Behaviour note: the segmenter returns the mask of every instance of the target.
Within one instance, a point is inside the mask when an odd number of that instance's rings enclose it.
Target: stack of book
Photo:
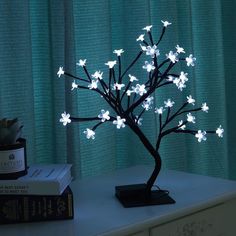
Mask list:
[[[67,219],[73,219],[74,212],[73,209],[73,195],[69,185],[72,181],[71,170],[71,165],[67,164],[53,164],[49,165],[33,165],[29,167],[28,174],[15,180],[0,180],[0,224],[16,223],[40,221],[58,220]]]

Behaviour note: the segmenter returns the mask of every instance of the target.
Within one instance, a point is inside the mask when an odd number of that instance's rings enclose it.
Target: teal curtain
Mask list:
[[[98,70],[104,71],[104,78],[107,77],[107,67],[104,63],[115,58],[112,50],[122,48],[126,51],[122,57],[123,67],[127,66],[135,56],[140,48],[136,40],[145,25],[153,24],[153,38],[158,39],[162,28],[161,20],[167,20],[173,23],[169,27],[159,48],[163,56],[178,44],[185,48],[187,54],[193,53],[197,60],[195,68],[178,67],[178,71],[183,70],[189,74],[188,88],[181,92],[174,86],[167,87],[155,94],[155,106],[159,106],[168,98],[173,98],[177,104],[181,104],[190,93],[199,104],[206,101],[210,107],[209,114],[197,114],[197,129],[215,129],[221,124],[225,130],[224,139],[209,135],[207,142],[198,143],[195,137],[188,135],[171,135],[162,142],[161,151],[164,168],[167,168],[234,179],[236,178],[236,115],[235,96],[236,82],[234,73],[236,46],[236,21],[235,16],[236,4],[234,0],[128,0],[49,0],[13,1],[1,0],[0,8],[0,117],[17,117],[24,123],[24,136],[27,140],[27,150],[29,163],[72,163],[75,177],[95,175],[138,164],[152,164],[152,159],[134,134],[128,129],[117,130],[112,124],[106,124],[97,130],[95,140],[87,140],[83,132],[95,123],[76,123],[63,127],[59,120],[62,112],[67,111],[73,116],[86,117],[97,116],[101,109],[110,109],[97,94],[87,91],[71,91],[71,81],[56,76],[59,66],[63,66],[68,72],[84,77],[84,72],[75,64],[81,59],[87,59],[87,67],[90,74]],[[154,112],[145,113],[142,128],[150,139],[154,142],[158,129],[158,120]],[[141,78],[147,75],[141,67],[145,59],[143,57],[132,72]]]

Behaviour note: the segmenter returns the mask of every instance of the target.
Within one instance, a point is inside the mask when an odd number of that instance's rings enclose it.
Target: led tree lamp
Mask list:
[[[172,72],[173,68],[179,63],[186,63],[187,67],[194,66],[196,59],[192,54],[186,57],[184,49],[177,44],[175,51],[167,52],[165,61],[159,61],[160,52],[158,46],[162,40],[167,27],[172,24],[167,21],[162,21],[163,25],[162,33],[155,43],[151,33],[152,25],[147,26],[142,29],[146,32],[140,35],[136,40],[140,45],[141,49],[135,58],[124,71],[122,70],[121,61],[121,56],[124,50],[122,49],[112,51],[117,55],[117,60],[105,62],[109,69],[109,75],[108,79],[103,79],[103,72],[97,71],[93,74],[89,73],[86,67],[86,59],[78,61],[77,65],[83,68],[85,75],[85,79],[71,74],[61,67],[57,73],[58,77],[63,76],[74,79],[71,90],[82,89],[97,93],[109,105],[110,109],[106,110],[101,108],[100,114],[95,117],[88,117],[84,118],[76,117],[72,117],[69,113],[63,112],[60,121],[65,126],[72,122],[82,122],[97,121],[97,124],[91,128],[87,128],[84,133],[88,139],[95,139],[96,130],[101,127],[104,123],[109,122],[114,125],[119,129],[125,128],[127,126],[136,134],[155,162],[155,167],[149,178],[145,184],[136,184],[132,185],[116,186],[116,196],[125,207],[161,204],[175,203],[166,190],[156,189],[153,188],[154,184],[161,169],[162,161],[159,151],[162,139],[168,135],[175,133],[179,133],[190,134],[196,137],[198,142],[206,141],[208,134],[216,134],[220,137],[223,137],[224,129],[220,126],[214,131],[192,129],[191,127],[196,121],[194,113],[199,112],[208,112],[209,108],[205,102],[195,107],[196,100],[190,95],[186,97],[186,101],[181,105],[177,107],[174,101],[169,97],[162,106],[154,108],[154,111],[158,117],[159,125],[159,132],[154,146],[142,131],[141,126],[145,112],[152,110],[154,97],[152,96],[154,92],[158,92],[163,86],[175,86],[181,91],[186,88],[186,83],[188,80],[188,74],[182,71],[178,74]],[[141,82],[135,75],[128,74],[130,70],[141,57],[146,55],[148,59],[144,61],[143,69],[147,72],[147,78]],[[114,67],[118,67],[116,71]]]

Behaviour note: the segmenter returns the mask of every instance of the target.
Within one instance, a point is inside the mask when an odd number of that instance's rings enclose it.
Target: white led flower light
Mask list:
[[[156,45],[152,45],[154,46],[147,46],[145,50],[143,51],[146,51],[146,55],[148,55],[152,57],[153,59],[156,55],[156,57],[160,55],[160,51],[158,50]]]
[[[194,116],[190,113],[188,113],[187,116],[187,121],[191,123],[195,123],[195,118],[196,120],[195,116]]]
[[[150,72],[154,70],[155,68],[153,60],[151,63],[147,61],[145,61],[145,64],[142,68],[147,70],[147,72]]]
[[[130,95],[134,92],[131,90],[127,90],[126,92],[127,96],[132,96]]]
[[[178,124],[179,129],[184,130],[186,129],[186,125],[184,124],[183,120],[180,120]]]
[[[70,123],[71,123],[70,115],[68,112],[68,114],[65,112],[61,114],[62,119],[61,117],[60,122],[62,122],[64,126],[65,126]]]
[[[138,79],[134,76],[130,74],[128,75],[130,79],[130,82],[138,81]]]
[[[113,124],[115,124],[117,128],[117,129],[124,128],[125,127],[125,123],[126,119],[122,118],[119,116],[117,116],[117,119],[113,121]]]
[[[100,118],[102,122],[104,122],[110,120],[109,111],[104,111],[106,110],[102,109],[100,115],[99,113],[98,118]]]
[[[152,25],[151,25],[144,27],[143,30],[147,30],[145,31],[150,32],[151,31]]]
[[[59,67],[59,69],[57,73],[57,74],[60,79],[61,75],[63,75],[64,73],[63,67]]]
[[[122,49],[118,49],[120,50],[114,50],[113,53],[115,53],[118,57],[121,56],[122,53],[124,53],[124,50]]]
[[[147,91],[144,84],[140,85],[141,84],[136,84],[135,88],[134,86],[132,86],[133,92],[140,95],[140,96],[144,96],[142,95],[148,92]]]
[[[183,48],[178,45],[177,44],[176,49],[178,54],[183,53],[185,53],[184,48]]]
[[[190,94],[188,97],[187,95],[187,102],[190,104],[195,105],[195,98],[194,100]]]
[[[91,75],[93,79],[94,78],[97,79],[101,79],[102,80],[103,79],[102,75],[103,77],[103,72],[99,71],[95,71],[95,73]]]
[[[178,53],[173,53],[173,51],[171,51],[167,54],[166,55],[167,60],[168,59],[173,63],[179,62],[178,61]]]
[[[95,139],[95,132],[92,130],[88,128],[83,132],[86,136],[88,140],[89,139]]]
[[[106,65],[111,69],[115,66],[116,62],[116,59],[115,61],[109,61],[106,63],[104,64]]]
[[[160,114],[158,115],[164,114],[162,113],[166,110],[162,107],[158,107],[160,108],[155,108],[155,111],[153,112]]]
[[[86,65],[86,59],[83,60],[81,59],[78,61],[80,62],[75,64],[81,67],[85,67]]]
[[[143,42],[144,40],[144,38],[145,34],[141,34],[136,40],[136,41],[140,41]]]
[[[217,128],[216,133],[218,136],[218,137],[222,138],[223,136],[224,130],[221,125]]]
[[[138,125],[139,126],[143,125],[142,124],[142,122],[143,118],[138,118],[138,117],[137,115],[135,121]]]
[[[72,86],[71,90],[77,89],[78,87],[78,83],[77,85],[75,81],[72,82]]]
[[[194,63],[196,60],[196,58],[192,56],[194,55],[190,54],[189,57],[186,57],[187,66],[193,66],[196,64]]]
[[[169,23],[171,22],[161,20],[162,24],[163,22],[163,27],[167,27],[173,23]]]
[[[150,110],[152,107],[153,102],[154,98],[153,96],[150,96],[146,98],[143,103],[142,106],[146,111]]]
[[[198,131],[195,135],[195,136],[198,140],[198,142],[205,141],[206,141],[207,137],[206,139],[206,131],[204,131],[198,130]]]
[[[172,106],[176,103],[173,101],[171,101],[171,99],[166,100],[168,101],[164,101],[165,107],[169,108],[174,107]]]
[[[203,103],[201,107],[202,111],[208,113],[209,108],[206,103]]]
[[[124,87],[125,87],[125,84],[123,84],[115,83],[113,87],[114,89],[115,91],[115,89],[120,90]]]
[[[97,89],[98,87],[98,80],[92,80],[90,84],[88,84],[89,89]]]

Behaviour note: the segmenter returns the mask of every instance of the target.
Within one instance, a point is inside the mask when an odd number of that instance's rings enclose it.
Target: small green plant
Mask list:
[[[15,144],[20,137],[23,126],[18,120],[17,118],[10,120],[5,118],[0,120],[0,146],[4,145],[8,145]]]

